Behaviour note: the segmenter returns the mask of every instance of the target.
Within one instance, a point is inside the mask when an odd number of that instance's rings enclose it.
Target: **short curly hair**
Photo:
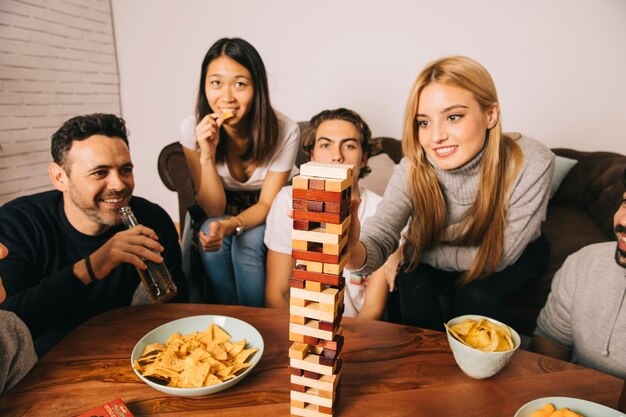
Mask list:
[[[315,144],[316,134],[318,128],[322,122],[334,120],[343,120],[354,124],[361,136],[360,141],[364,156],[369,159],[375,145],[372,140],[371,130],[365,121],[354,111],[344,108],[339,108],[332,110],[325,110],[312,117],[308,125],[304,130],[302,134],[301,146],[303,151],[310,157]],[[359,178],[362,178],[371,172],[371,168],[367,165],[360,170]]]
[[[51,150],[53,161],[62,167],[65,171],[69,173],[69,167],[67,163],[67,155],[71,148],[73,141],[82,141],[94,135],[101,135],[113,138],[120,138],[129,146],[128,138],[129,132],[126,127],[124,119],[112,114],[95,113],[95,114],[76,116],[68,120],[52,135]]]

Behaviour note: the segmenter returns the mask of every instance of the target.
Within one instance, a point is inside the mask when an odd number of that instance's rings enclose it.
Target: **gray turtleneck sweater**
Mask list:
[[[521,137],[516,141],[523,153],[523,164],[513,183],[509,201],[507,206],[503,253],[497,271],[502,270],[516,261],[529,243],[538,238],[540,234],[540,226],[545,217],[554,168],[554,155],[549,148],[539,142],[526,137]],[[387,258],[397,247],[401,232],[412,215],[420,215],[415,213],[407,185],[408,161],[404,158],[395,168],[377,212],[365,222],[361,231],[361,240],[365,245],[367,253],[366,262],[358,272],[371,273],[382,265]],[[435,167],[435,171],[444,192],[447,212],[445,240],[449,241],[460,233],[459,223],[474,201],[478,187],[484,150],[466,164],[456,169],[447,171]],[[452,271],[469,271],[479,247],[453,246],[442,242],[423,253],[421,261],[441,270]]]
[[[550,340],[570,350],[572,362],[623,378],[626,374],[626,270],[618,265],[615,260],[616,241],[590,245],[569,256],[554,277],[549,297],[537,320],[537,327],[534,333]]]

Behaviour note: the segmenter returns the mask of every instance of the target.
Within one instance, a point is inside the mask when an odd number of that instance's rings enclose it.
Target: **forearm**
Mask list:
[[[384,311],[388,293],[388,287],[384,269],[381,268],[370,275],[365,293],[363,306],[357,317],[361,319],[378,320],[380,319]]]
[[[226,207],[226,196],[221,179],[217,171],[214,161],[200,161],[200,173],[198,182],[196,185],[197,194],[196,195],[196,201],[204,211],[208,217],[217,217],[223,215]]]
[[[570,361],[570,350],[548,339],[538,335],[534,335],[532,339],[530,350],[536,353],[562,360],[566,361]]]

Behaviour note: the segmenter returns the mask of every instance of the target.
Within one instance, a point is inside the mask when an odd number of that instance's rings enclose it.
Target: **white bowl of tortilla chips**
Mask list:
[[[521,340],[519,335],[515,330],[496,320],[481,315],[464,315],[453,319],[446,323],[447,338],[456,362],[463,372],[471,377],[479,379],[487,378],[496,374],[508,363],[515,351],[519,348]]]
[[[227,316],[211,315],[205,315],[182,318],[165,324],[147,333],[135,346],[131,355],[131,364],[135,372],[141,380],[153,388],[168,394],[182,396],[204,396],[224,390],[238,383],[254,368],[262,356],[264,348],[263,338],[253,326],[241,320]]]

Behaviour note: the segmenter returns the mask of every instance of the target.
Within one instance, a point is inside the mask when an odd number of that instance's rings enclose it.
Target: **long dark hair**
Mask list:
[[[240,38],[222,38],[215,42],[207,52],[202,63],[200,80],[196,106],[196,121],[198,122],[207,115],[214,112],[208,102],[206,95],[206,77],[209,64],[215,59],[225,55],[242,65],[250,72],[252,79],[254,92],[253,103],[248,114],[250,134],[248,146],[241,158],[247,160],[256,165],[268,162],[275,153],[278,146],[278,121],[274,110],[271,106],[266,72],[264,64],[257,50],[248,42]],[[225,131],[221,128],[219,141],[216,151],[216,162],[226,162],[228,141]]]

